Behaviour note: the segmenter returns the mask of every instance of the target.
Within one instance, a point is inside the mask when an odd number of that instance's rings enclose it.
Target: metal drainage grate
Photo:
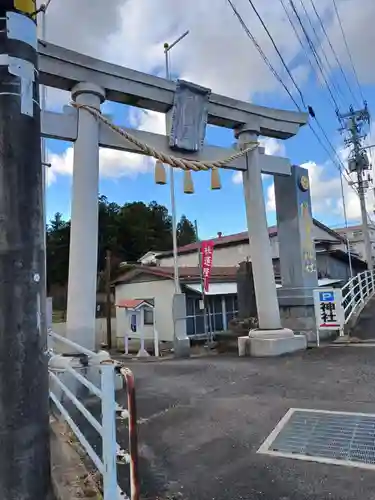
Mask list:
[[[288,458],[371,469],[375,469],[375,414],[369,414],[297,409],[290,409],[259,449],[258,453]]]

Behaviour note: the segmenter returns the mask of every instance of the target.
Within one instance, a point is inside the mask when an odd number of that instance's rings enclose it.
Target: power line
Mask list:
[[[252,2],[252,0],[248,0],[254,11],[261,23],[272,43],[285,68],[286,68],[294,83],[301,96],[301,100],[306,108],[309,110],[309,114],[314,118],[318,126],[324,135],[326,140],[333,152],[341,163],[341,159],[339,158],[335,149],[328,137],[324,129],[320,123],[317,119],[313,110],[310,106],[306,106],[304,97],[301,90],[297,85],[292,77],[283,57],[274,40],[270,32],[262,18]],[[234,6],[232,1],[228,0],[237,17],[240,21],[247,33],[250,32],[246,24],[241,16]],[[272,68],[273,74],[282,82],[281,78],[276,71],[268,59],[268,66]],[[293,97],[293,101],[299,110],[300,109]],[[254,41],[254,36],[251,34],[252,41]],[[259,44],[257,43],[257,48],[261,49]],[[288,90],[288,94],[291,95]],[[331,156],[330,152],[328,156]],[[346,168],[342,165],[344,169]]]
[[[240,23],[246,33],[253,42],[255,46],[272,73],[282,85],[300,112],[302,110],[279,75],[271,63],[250,31],[242,17],[231,0],[227,0]],[[313,133],[332,161],[341,173],[343,168],[345,172],[345,167],[343,164],[336,151],[319,121],[318,121],[312,108],[307,106],[309,113],[315,120],[320,129],[323,133],[326,140],[332,150],[335,154],[339,162],[338,166],[335,159],[332,155],[310,123],[309,126]],[[349,179],[342,173],[349,186],[356,192]],[[267,32],[270,36],[268,29]]]
[[[338,83],[334,79],[334,72],[331,64],[327,56],[327,55],[322,46],[321,47],[321,52],[324,58],[326,64],[327,72],[327,79],[329,79],[329,75],[331,75],[331,80],[332,86],[335,91],[341,98],[345,105],[345,97]],[[303,9],[304,13],[313,33],[315,34],[315,38],[318,46],[320,45],[320,41],[317,33],[311,18],[309,14],[305,5],[304,0],[300,0],[300,3]],[[319,58],[322,68],[324,67],[322,60],[319,55]],[[318,51],[315,45],[314,48],[315,52],[318,56]],[[313,45],[313,42],[311,36],[310,38]]]
[[[285,4],[284,0],[279,0],[281,4],[289,22],[298,40],[303,52],[305,53],[308,62],[311,68],[313,73],[316,75],[317,79],[319,79],[319,75],[317,70],[311,58],[310,53],[306,48],[298,31],[292,19],[288,9]]]
[[[239,12],[237,10],[232,1],[233,0],[227,0],[233,11],[247,35],[251,40],[267,66],[275,77],[283,87],[286,91],[293,102],[299,111],[302,111],[299,105],[288,88],[280,77],[268,58],[263,51],[261,47],[247,26]]]
[[[307,107],[301,90],[297,84],[281,53],[276,44],[273,37],[267,27],[255,6],[252,0],[248,0],[248,1],[257,17],[261,23],[269,38],[279,57],[290,78],[292,81],[299,94],[304,107],[306,108]]]
[[[334,111],[336,112],[339,108],[337,101],[331,89],[327,79],[323,70],[322,63],[320,57],[317,53],[314,45],[310,38],[310,37],[306,30],[299,14],[294,4],[293,0],[289,0],[289,4],[290,4],[297,19],[312,52],[318,67],[322,75],[324,81],[327,87],[329,93],[334,104]]]
[[[353,102],[356,103],[356,98],[349,82],[344,71],[341,63],[333,46],[323,22],[319,13],[318,12],[314,2],[314,0],[310,0],[310,2],[322,29],[323,33],[325,36],[337,63],[339,69],[348,87],[350,93],[353,99]]]
[[[333,2],[335,12],[337,17],[344,42],[349,58],[351,65],[356,81],[361,97],[363,102],[365,102],[364,95],[363,95],[357,72],[354,65],[353,59],[351,53],[343,27],[340,15],[337,7],[336,0],[332,0]]]
[[[346,169],[342,161],[335,150],[333,149],[337,158],[337,161],[332,154],[325,145],[322,140],[319,136],[316,131],[309,122],[309,127],[318,141],[321,146],[325,151],[332,161],[333,165],[337,168],[340,173],[345,179],[350,187],[358,194],[355,188],[351,184],[351,180],[345,175],[347,174]],[[323,133],[327,142],[330,146],[331,150],[333,147],[331,142],[328,138],[324,130],[318,122],[316,122],[320,129]]]
[[[348,172],[343,163],[332,143],[328,137],[324,129],[318,120],[317,121],[315,117],[315,120],[319,128],[323,134],[326,140],[334,154],[338,160],[341,169],[342,167],[347,174],[348,174]]]
[[[305,47],[299,34],[294,24],[287,8],[284,2],[284,0],[279,0],[283,8],[291,26],[300,44],[303,51],[305,51]],[[316,69],[315,69],[313,64],[311,61],[311,59],[307,53],[307,59],[314,74],[315,72],[316,74]]]

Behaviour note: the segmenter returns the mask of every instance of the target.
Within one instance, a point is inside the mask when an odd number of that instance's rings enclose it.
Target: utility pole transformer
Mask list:
[[[351,148],[348,161],[349,173],[356,173],[357,179],[357,186],[360,203],[363,235],[364,235],[365,253],[367,264],[369,270],[373,270],[372,247],[369,231],[368,218],[365,199],[365,192],[368,187],[369,181],[364,179],[364,173],[370,169],[370,165],[367,154],[362,142],[367,137],[363,132],[364,126],[370,122],[370,115],[365,102],[365,107],[360,110],[354,110],[352,106],[347,114],[338,114],[338,118],[342,121],[343,126],[339,131],[348,133],[345,142],[346,146]]]
[[[0,429],[0,499],[5,500],[48,500],[50,491],[48,372],[46,350],[46,299],[43,200],[43,168],[41,162],[41,147],[36,14],[35,0],[0,0],[0,180]]]

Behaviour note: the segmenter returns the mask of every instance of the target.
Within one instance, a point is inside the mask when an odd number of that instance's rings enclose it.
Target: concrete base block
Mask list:
[[[316,328],[315,313],[313,299],[309,297],[305,297],[306,304],[302,305],[290,305],[292,304],[284,305],[286,304],[280,305],[280,313],[282,325],[287,328],[291,329],[295,332],[305,335],[310,343],[316,343]],[[311,303],[308,303],[309,299]]]
[[[250,355],[257,357],[271,357],[306,349],[307,347],[307,341],[304,335],[288,337],[260,338],[250,338]]]
[[[186,358],[190,357],[190,340],[187,336],[186,338],[181,338],[175,339],[174,344],[174,357],[177,358]]]
[[[266,330],[258,329],[250,330],[249,335],[250,338],[267,338],[265,339],[272,338],[290,338],[294,337],[294,333],[291,329],[287,328],[279,328],[281,329],[271,330]]]
[[[249,336],[240,336],[242,337],[238,337],[238,353],[240,357],[249,356],[250,354],[250,340]]]

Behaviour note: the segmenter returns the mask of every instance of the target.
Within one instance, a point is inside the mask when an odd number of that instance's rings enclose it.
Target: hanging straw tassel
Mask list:
[[[219,170],[216,168],[212,168],[211,171],[211,190],[220,190],[222,186],[221,185]]]
[[[184,170],[184,193],[187,194],[193,194],[194,192],[194,187],[191,172],[190,170]]]
[[[160,185],[164,185],[167,184],[166,172],[165,167],[162,161],[161,160],[157,160],[155,164],[155,183]]]

